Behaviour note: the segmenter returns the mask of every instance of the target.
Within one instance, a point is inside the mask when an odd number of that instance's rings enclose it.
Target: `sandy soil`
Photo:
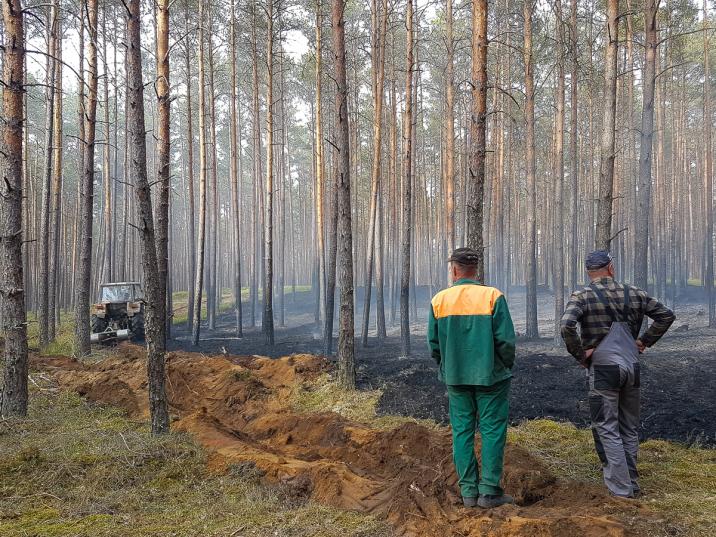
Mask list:
[[[212,356],[174,351],[167,358],[167,391],[175,429],[189,431],[208,449],[210,469],[259,472],[269,481],[286,483],[297,497],[309,497],[318,502],[369,513],[392,523],[399,534],[420,537],[439,535],[489,536],[600,536],[649,535],[661,521],[642,503],[612,498],[601,487],[558,479],[539,461],[518,446],[507,446],[504,482],[506,490],[515,496],[517,503],[487,512],[462,508],[451,459],[448,429],[433,430],[411,422],[390,430],[378,430],[332,413],[299,414],[289,404],[292,389],[310,389],[310,382],[329,367],[328,361],[316,356],[298,355],[276,359],[248,356]],[[64,357],[34,359],[33,367],[51,372],[63,388],[75,390],[90,400],[124,407],[134,417],[147,419],[146,364],[142,348],[123,344],[114,356],[95,364],[82,364]]]
[[[658,438],[716,446],[716,398],[713,386],[716,379],[716,330],[708,329],[705,305],[698,302],[698,294],[697,289],[674,306],[677,320],[669,333],[642,357],[642,439]],[[380,405],[381,412],[447,421],[447,399],[444,386],[437,380],[436,368],[427,351],[425,337],[426,308],[421,306],[429,303],[429,289],[419,288],[417,299],[418,309],[412,325],[412,352],[406,358],[400,350],[398,326],[391,324],[388,310],[388,338],[381,344],[370,331],[369,347],[357,347],[358,380],[361,387],[380,388],[384,393]],[[511,400],[511,419],[514,423],[541,417],[570,421],[581,426],[589,424],[585,374],[561,346],[555,346],[553,339],[554,313],[553,298],[548,292],[540,291],[538,316],[542,339],[519,340]],[[234,315],[228,313],[219,317],[216,331],[203,330],[199,348],[192,346],[185,330],[175,330],[171,348],[209,353],[251,354],[275,357],[296,353],[322,353],[322,345],[313,322],[313,296],[309,293],[299,293],[294,297],[288,294],[286,308],[287,327],[276,327],[276,342],[273,348],[266,347],[259,327],[245,328],[245,338],[238,340],[234,335]],[[518,335],[524,332],[524,291],[516,289],[507,296]],[[362,311],[361,293],[358,289],[356,319]]]

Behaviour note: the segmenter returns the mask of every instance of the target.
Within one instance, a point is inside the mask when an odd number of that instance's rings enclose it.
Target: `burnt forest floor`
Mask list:
[[[669,333],[642,357],[642,439],[665,439],[710,446],[716,445],[716,401],[714,386],[716,379],[716,330],[707,328],[706,305],[684,299],[674,307],[678,318]],[[447,421],[448,404],[445,387],[437,378],[437,367],[427,351],[425,336],[426,308],[420,307],[411,324],[411,354],[402,356],[398,326],[391,322],[390,308],[386,309],[388,336],[381,344],[375,336],[374,316],[367,348],[360,345],[360,325],[356,329],[356,357],[359,389],[379,389],[383,393],[378,406],[379,413],[434,419],[441,424]],[[539,297],[539,322],[542,338],[529,340],[519,337],[511,396],[511,420],[514,425],[527,420],[542,418],[571,422],[581,427],[588,426],[588,409],[585,371],[577,365],[562,346],[555,346],[553,341],[554,309],[552,295],[541,291]],[[259,355],[277,357],[295,353],[323,354],[322,343],[314,323],[314,296],[306,291],[286,294],[285,327],[281,327],[276,314],[274,347],[266,346],[260,325],[260,303],[256,311],[257,326],[251,328],[248,304],[244,302],[244,338],[236,338],[234,309],[218,314],[215,331],[203,326],[199,347],[193,346],[183,323],[174,327],[169,349],[218,354]],[[518,336],[524,329],[524,293],[517,289],[508,298]],[[418,289],[418,303],[428,304],[428,289]],[[362,316],[362,299],[357,292],[356,323]]]

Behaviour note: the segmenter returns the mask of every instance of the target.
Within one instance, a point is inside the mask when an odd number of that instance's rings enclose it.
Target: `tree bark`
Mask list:
[[[158,157],[157,183],[159,187],[157,198],[157,205],[155,217],[156,227],[156,246],[157,266],[159,281],[159,294],[158,298],[164,305],[165,328],[159,335],[166,340],[171,320],[167,307],[168,303],[169,259],[169,205],[170,187],[170,75],[169,52],[169,12],[170,0],[157,0],[156,31],[157,38],[156,49],[157,73],[155,85],[157,97],[158,131],[156,152]],[[157,342],[163,351],[167,341]]]
[[[0,168],[4,180],[0,185],[0,267],[0,321],[4,338],[4,362],[2,395],[0,399],[0,416],[23,416],[27,415],[28,395],[28,357],[22,250],[23,160],[23,134],[24,112],[23,106],[24,84],[25,37],[23,19],[23,8],[20,0],[7,0],[2,3],[4,30],[4,53],[2,85],[3,118],[0,145]]]
[[[637,195],[634,268],[634,284],[643,289],[648,289],[649,221],[651,198],[653,138],[654,132],[654,101],[656,78],[656,57],[658,49],[658,7],[661,0],[646,0],[644,7],[645,27],[645,55],[642,79],[642,88],[643,100],[640,135],[639,178]]]
[[[371,183],[369,223],[367,248],[366,273],[364,293],[364,304],[361,342],[363,346],[367,346],[369,325],[370,309],[375,247],[378,198],[381,181],[382,117],[384,97],[384,72],[385,38],[387,31],[387,0],[382,1],[382,16],[378,16],[378,6],[377,1],[373,0],[374,22],[373,26],[377,35],[374,39],[373,53],[374,57],[373,74],[373,89],[374,107],[373,130],[373,158],[371,174]]]
[[[147,174],[145,121],[144,112],[144,86],[142,76],[141,37],[141,0],[128,0],[127,26],[128,44],[127,54],[129,109],[128,126],[129,146],[131,155],[130,172],[134,180],[134,188],[138,210],[138,222],[137,229],[140,235],[140,251],[144,280],[144,288],[146,299],[146,329],[149,402],[152,434],[161,434],[169,431],[169,419],[165,389],[164,335],[165,325],[165,303],[162,288],[165,283],[161,278],[158,264],[150,187]]]
[[[713,225],[713,153],[711,131],[712,120],[710,86],[710,71],[709,56],[711,51],[709,42],[707,1],[703,1],[704,16],[703,21],[704,29],[703,34],[704,56],[704,93],[703,104],[704,126],[704,143],[705,151],[704,176],[706,200],[706,227],[705,240],[706,244],[705,253],[706,258],[705,269],[705,288],[709,312],[709,327],[716,327],[716,303],[714,299],[714,262]]]
[[[199,74],[198,86],[199,126],[199,153],[200,157],[199,198],[199,213],[198,242],[196,256],[196,269],[194,289],[195,296],[194,301],[194,310],[192,314],[192,340],[194,347],[199,345],[201,322],[202,299],[204,278],[206,232],[206,194],[207,172],[206,127],[205,77],[204,62],[205,29],[204,2],[199,2],[199,43],[198,52]]]
[[[186,226],[188,237],[187,277],[189,285],[187,303],[187,330],[191,331],[193,327],[195,290],[196,266],[195,216],[194,173],[194,162],[192,96],[192,81],[190,59],[189,30],[189,4],[187,0],[185,7],[185,26],[186,34],[185,63],[187,86],[186,100],[187,104],[187,148],[188,216]]]
[[[231,58],[231,71],[230,138],[230,177],[233,211],[233,219],[235,238],[235,243],[233,248],[235,269],[234,280],[234,294],[236,318],[236,329],[237,337],[243,337],[242,303],[241,274],[241,219],[239,197],[239,182],[241,178],[238,172],[238,161],[241,157],[237,134],[237,110],[236,103],[237,99],[236,88],[237,84],[236,61],[236,40],[235,1],[231,0],[230,30]]]
[[[316,21],[315,25],[316,37],[315,94],[315,164],[316,168],[315,191],[315,206],[317,243],[316,248],[318,260],[318,275],[317,282],[318,290],[317,297],[318,303],[317,330],[323,330],[321,319],[325,321],[326,309],[326,263],[324,229],[324,181],[325,167],[323,149],[322,110],[322,55],[321,0],[316,0]]]
[[[262,329],[267,345],[274,346],[273,292],[273,206],[273,137],[274,133],[273,122],[273,29],[273,2],[269,0],[267,14],[267,70],[266,119],[267,134],[266,167],[266,194],[264,220],[264,272]]]
[[[57,40],[57,20],[58,12],[57,0],[55,0],[48,9],[47,22],[47,47],[48,55],[46,63],[46,111],[45,134],[45,160],[43,174],[39,242],[40,249],[39,294],[39,309],[38,316],[40,348],[45,348],[49,343],[50,322],[49,299],[50,290],[49,283],[50,233],[51,189],[54,147],[53,140],[54,132],[55,64],[55,60]]]
[[[446,18],[447,30],[446,34],[447,44],[446,87],[445,133],[446,138],[445,169],[445,187],[446,226],[448,249],[450,254],[455,248],[455,175],[454,166],[455,156],[454,95],[455,91],[454,82],[454,57],[455,47],[453,27],[453,0],[446,0]],[[445,273],[449,280],[449,275],[446,268]]]
[[[352,240],[349,130],[348,117],[348,89],[346,71],[345,33],[344,18],[345,0],[333,0],[331,14],[336,81],[337,86],[336,99],[338,162],[337,191],[339,272],[338,282],[340,286],[340,306],[338,348],[337,354],[339,371],[339,382],[343,388],[351,390],[355,388],[354,331],[353,245]]]
[[[537,275],[536,252],[536,173],[535,150],[535,111],[534,64],[532,48],[532,30],[533,0],[525,0],[523,12],[524,16],[524,43],[523,47],[525,71],[525,90],[526,152],[525,156],[527,171],[527,225],[526,272],[525,278],[526,284],[526,337],[535,339],[539,334],[537,319]]]
[[[467,246],[476,250],[479,256],[479,261],[477,269],[477,280],[483,282],[485,277],[483,222],[485,177],[487,98],[487,29],[488,5],[487,0],[472,0],[472,111],[470,125],[470,149],[469,176],[466,205],[467,217]]]
[[[553,272],[554,291],[555,301],[555,319],[553,340],[555,346],[562,346],[562,341],[559,324],[564,308],[564,282],[565,278],[564,269],[564,208],[563,204],[564,176],[564,131],[565,109],[565,51],[566,45],[562,15],[562,5],[561,0],[555,0],[555,10],[557,30],[557,85],[555,127],[554,183],[555,189],[555,196],[554,241],[555,246]]]
[[[607,0],[607,16],[605,58],[603,119],[602,128],[600,168],[598,210],[596,228],[595,245],[597,249],[609,250],[612,238],[613,194],[615,148],[616,93],[618,72],[617,66],[619,33],[619,0]]]
[[[571,169],[570,173],[571,181],[571,207],[570,211],[571,227],[570,233],[571,237],[571,251],[569,255],[569,287],[570,291],[576,290],[578,282],[578,274],[577,267],[579,255],[578,227],[579,171],[579,158],[577,138],[578,134],[578,71],[579,53],[578,49],[577,0],[571,0],[570,11],[571,70],[570,75],[570,158]]]
[[[93,217],[94,171],[97,94],[97,0],[87,0],[86,9],[89,38],[87,56],[88,76],[86,101],[83,105],[84,126],[83,153],[83,170],[81,182],[80,227],[79,260],[76,272],[75,295],[75,356],[83,356],[90,353],[90,295]]]
[[[400,318],[401,348],[403,356],[408,356],[410,352],[410,323],[409,298],[411,267],[412,209],[412,169],[413,119],[412,115],[413,97],[412,85],[413,81],[414,47],[413,24],[413,0],[407,0],[406,9],[406,27],[407,31],[406,56],[406,81],[403,138],[403,193],[402,210],[403,220],[402,224],[401,259],[400,304]]]

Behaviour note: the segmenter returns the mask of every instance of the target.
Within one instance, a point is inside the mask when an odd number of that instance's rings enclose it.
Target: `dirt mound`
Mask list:
[[[288,484],[295,493],[335,507],[359,510],[389,520],[403,535],[586,536],[617,536],[639,534],[633,525],[634,517],[647,515],[638,504],[612,499],[599,488],[577,483],[560,481],[540,462],[518,446],[507,446],[504,484],[507,492],[514,495],[518,504],[486,512],[463,509],[452,464],[449,431],[435,431],[410,422],[390,431],[379,431],[332,413],[306,414],[296,413],[288,404],[291,390],[324,372],[329,365],[321,358],[309,355],[296,355],[275,360],[261,357],[210,357],[189,353],[169,353],[167,360],[167,390],[174,428],[192,433],[209,450],[211,470],[218,471],[250,462],[269,480]],[[97,364],[85,366],[69,359],[43,359],[34,364],[53,372],[60,384],[94,401],[121,406],[138,419],[148,417],[146,366],[143,348],[123,344],[116,355]]]

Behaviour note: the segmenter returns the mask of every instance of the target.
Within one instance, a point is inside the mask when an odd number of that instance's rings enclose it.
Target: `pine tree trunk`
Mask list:
[[[578,134],[578,66],[579,60],[577,14],[577,0],[571,0],[570,11],[571,59],[570,84],[570,127],[571,201],[570,217],[571,221],[570,240],[571,250],[569,257],[569,291],[576,290],[578,283],[578,274],[577,267],[579,255],[578,225],[579,175],[579,157],[577,140]]]
[[[204,55],[205,36],[204,25],[205,21],[204,10],[204,2],[199,2],[199,43],[198,52],[199,74],[198,87],[199,125],[199,153],[200,157],[199,198],[199,214],[198,241],[195,264],[196,268],[194,288],[194,295],[192,318],[192,340],[194,347],[199,345],[201,322],[202,299],[204,279],[206,233],[206,197],[207,175],[206,122],[205,74],[204,65],[205,60]]]
[[[187,309],[187,330],[192,330],[193,324],[194,312],[196,266],[195,214],[194,175],[194,144],[192,102],[192,93],[189,37],[189,6],[188,1],[185,7],[185,26],[186,34],[185,65],[187,85],[186,95],[187,109],[187,153],[188,211],[186,228],[188,237],[188,245],[187,274],[188,286]]]
[[[716,327],[716,303],[714,295],[714,256],[713,233],[713,152],[711,130],[712,120],[710,86],[710,74],[709,55],[711,51],[709,41],[709,33],[707,29],[707,2],[704,0],[703,4],[704,16],[703,20],[704,28],[703,36],[704,52],[704,92],[703,105],[704,127],[704,141],[705,153],[704,174],[706,205],[706,227],[705,240],[706,244],[705,253],[706,258],[705,269],[705,287],[709,313],[709,327]]]
[[[407,49],[406,60],[406,82],[403,136],[403,183],[402,220],[401,263],[400,296],[400,314],[401,348],[403,356],[408,356],[410,352],[410,322],[409,299],[411,268],[412,209],[412,195],[413,119],[412,115],[413,99],[412,85],[413,81],[414,46],[413,25],[413,0],[408,0],[406,6]]]
[[[104,107],[103,105],[104,133],[105,143],[103,147],[103,210],[104,214],[103,221],[104,230],[103,251],[103,282],[114,282],[114,277],[112,267],[113,246],[114,247],[112,223],[112,180],[110,164],[111,158],[109,107],[109,83],[107,53],[107,41],[108,37],[106,29],[107,10],[108,5],[104,3],[102,18],[103,49],[102,53],[104,70],[103,91]]]
[[[350,139],[348,119],[348,89],[346,72],[345,23],[343,16],[345,7],[345,0],[333,0],[331,13],[336,82],[337,86],[336,99],[338,161],[337,182],[338,244],[340,301],[338,348],[337,353],[339,382],[343,388],[351,390],[355,388],[354,332],[354,304],[351,208],[350,159]]]
[[[267,25],[267,65],[266,126],[267,130],[266,171],[264,227],[264,268],[263,305],[262,329],[267,345],[274,346],[273,293],[273,188],[273,150],[273,71],[273,2],[268,2]]]
[[[647,0],[644,6],[645,25],[645,55],[642,79],[643,102],[640,135],[639,179],[637,196],[634,263],[634,285],[646,290],[648,285],[649,221],[651,198],[653,137],[654,133],[654,100],[656,77],[656,57],[658,49],[658,19],[657,15],[659,0]]]
[[[236,329],[237,337],[243,337],[241,274],[241,219],[239,199],[239,183],[241,179],[238,173],[238,161],[240,157],[240,149],[238,145],[237,128],[237,114],[236,103],[237,99],[236,88],[237,83],[236,64],[236,40],[235,1],[231,0],[230,30],[231,56],[231,68],[230,143],[230,177],[233,211],[233,219],[235,238],[235,242],[233,251],[235,268],[234,281],[234,294],[236,317]]]
[[[446,87],[445,134],[446,138],[445,169],[445,199],[447,246],[450,253],[456,248],[455,234],[455,173],[454,169],[455,155],[455,127],[454,96],[455,92],[454,71],[454,59],[455,45],[453,33],[453,0],[446,0],[446,10],[445,14],[447,27],[447,43]],[[449,279],[448,272],[445,268],[445,273]]]
[[[524,44],[523,48],[525,71],[525,92],[526,152],[525,156],[527,172],[527,226],[526,271],[525,279],[526,283],[526,337],[535,339],[539,334],[537,319],[537,275],[536,252],[536,173],[535,150],[535,111],[534,64],[532,48],[532,27],[533,5],[532,0],[524,0]]]
[[[554,251],[553,277],[555,302],[554,345],[558,346],[562,345],[559,323],[564,309],[564,266],[564,210],[563,201],[564,179],[564,139],[565,101],[565,57],[566,41],[564,35],[564,23],[562,19],[562,5],[561,0],[555,0],[555,10],[557,30],[557,84],[555,128],[554,182],[555,186]]]
[[[158,107],[158,131],[156,151],[158,158],[157,182],[158,186],[157,205],[155,217],[156,227],[156,246],[157,266],[159,281],[159,299],[164,305],[165,329],[161,332],[161,336],[166,339],[170,324],[171,316],[167,314],[168,296],[169,268],[169,205],[170,187],[170,81],[169,48],[169,0],[157,0],[156,32],[157,38],[156,48],[157,64],[157,73],[155,85]],[[166,341],[157,342],[163,351],[166,345]]]
[[[58,27],[57,32],[58,40],[56,50],[55,74],[54,121],[54,138],[55,142],[53,174],[51,193],[50,256],[49,267],[49,288],[48,305],[49,327],[49,340],[54,342],[56,335],[56,326],[60,321],[60,304],[59,293],[62,281],[60,273],[64,267],[60,267],[60,245],[62,236],[61,223],[62,206],[63,156],[63,103],[62,76],[63,72],[62,63],[62,15],[58,13]]]
[[[485,180],[487,97],[487,29],[488,5],[487,0],[472,0],[472,110],[470,126],[470,137],[471,143],[467,197],[466,203],[467,219],[467,246],[476,250],[479,256],[479,263],[477,269],[477,281],[484,281],[485,275],[483,227],[484,196]]]
[[[361,343],[367,347],[369,324],[371,295],[376,233],[376,225],[379,189],[381,185],[382,114],[384,97],[384,72],[385,38],[387,31],[387,0],[382,0],[382,15],[378,15],[378,9],[377,0],[373,0],[373,26],[377,35],[373,40],[373,55],[374,59],[373,72],[373,87],[374,107],[373,130],[373,158],[371,176],[371,183],[369,223],[367,246],[366,274],[364,292],[364,304]]]
[[[47,23],[47,31],[48,55],[46,63],[46,110],[45,133],[45,159],[43,175],[42,190],[39,240],[40,244],[39,299],[39,309],[38,316],[40,348],[44,348],[50,343],[49,332],[50,317],[49,306],[49,279],[50,237],[51,186],[52,178],[54,146],[53,142],[54,130],[54,108],[55,58],[57,41],[57,5],[55,0],[48,10]]]
[[[609,250],[612,237],[613,185],[614,181],[615,143],[616,95],[618,72],[617,68],[619,31],[619,0],[607,0],[607,22],[606,31],[603,118],[602,128],[599,191],[595,244],[597,249]]]
[[[165,283],[161,278],[158,264],[150,187],[147,172],[145,119],[144,114],[144,85],[142,77],[141,40],[141,0],[129,0],[128,5],[127,23],[128,87],[129,102],[128,119],[129,127],[128,134],[131,157],[130,168],[138,209],[138,232],[140,236],[140,253],[144,279],[144,288],[146,299],[146,337],[148,353],[148,384],[152,434],[161,434],[169,431],[169,419],[165,389],[165,358],[164,353],[165,331],[165,305],[163,287]]]
[[[97,89],[97,0],[89,0],[86,5],[89,36],[87,58],[88,74],[86,103],[83,103],[84,137],[81,141],[84,145],[83,171],[81,181],[79,260],[76,272],[75,287],[75,356],[83,356],[90,353],[90,293],[92,246],[94,179],[95,137],[96,125]]]
[[[0,145],[0,170],[4,179],[0,185],[0,287],[0,321],[4,338],[4,363],[2,393],[0,400],[0,416],[23,416],[27,415],[28,395],[28,357],[22,250],[23,162],[23,133],[24,111],[23,106],[24,84],[25,38],[23,20],[23,9],[20,0],[7,0],[2,3],[4,31],[4,55],[2,81],[3,118]]]

